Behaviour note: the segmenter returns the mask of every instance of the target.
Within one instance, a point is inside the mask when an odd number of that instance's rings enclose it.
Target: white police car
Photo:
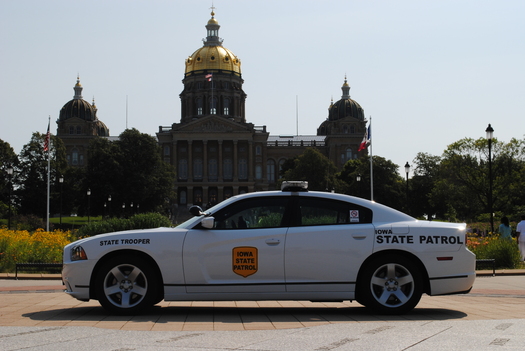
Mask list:
[[[464,224],[419,221],[403,213],[370,201],[341,194],[307,191],[305,182],[284,182],[282,191],[257,192],[235,196],[203,212],[197,206],[190,209],[195,216],[177,227],[127,231],[94,236],[67,245],[64,250],[62,278],[68,294],[80,300],[98,299],[103,307],[116,313],[135,313],[162,301],[229,300],[296,300],[329,301],[355,300],[376,312],[394,314],[408,312],[417,305],[422,294],[438,295],[470,292],[475,278],[475,256],[466,247],[466,229]]]

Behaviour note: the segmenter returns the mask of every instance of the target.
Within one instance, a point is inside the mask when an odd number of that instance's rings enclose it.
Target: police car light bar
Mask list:
[[[282,191],[308,191],[308,181],[283,181],[281,188]]]

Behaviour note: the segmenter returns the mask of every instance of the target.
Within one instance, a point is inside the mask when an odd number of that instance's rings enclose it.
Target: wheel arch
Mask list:
[[[96,293],[95,280],[100,267],[104,265],[108,261],[113,258],[119,256],[124,256],[131,255],[135,257],[139,257],[147,261],[151,266],[156,273],[157,280],[159,285],[158,290],[158,294],[163,296],[157,296],[161,300],[164,295],[164,287],[163,278],[159,267],[156,261],[148,254],[142,251],[138,250],[126,249],[109,252],[105,255],[99,259],[92,271],[90,279],[90,299],[98,300]]]
[[[363,275],[364,268],[371,262],[377,258],[382,256],[391,254],[399,256],[408,259],[415,264],[421,273],[423,281],[423,292],[429,294],[430,292],[430,285],[428,273],[426,268],[422,261],[418,257],[412,253],[401,250],[397,250],[389,249],[376,252],[369,256],[362,264],[359,270],[357,278],[356,291],[356,295],[359,290],[358,287],[362,283]]]

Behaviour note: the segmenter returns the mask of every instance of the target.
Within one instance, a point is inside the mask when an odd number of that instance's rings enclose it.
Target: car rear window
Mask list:
[[[297,225],[302,226],[332,225],[341,224],[353,224],[372,223],[372,211],[368,208],[348,202],[336,200],[312,197],[300,197],[295,200],[298,202]]]

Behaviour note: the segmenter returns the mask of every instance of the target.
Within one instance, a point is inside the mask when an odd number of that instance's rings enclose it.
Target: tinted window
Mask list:
[[[298,204],[297,224],[301,226],[329,225],[340,224],[349,224],[372,223],[372,211],[365,207],[342,201],[328,199],[303,197],[297,198]]]
[[[268,228],[285,226],[285,220],[287,205],[290,201],[290,197],[272,197],[270,198],[256,198],[239,201],[227,207],[212,215],[215,219],[215,223],[214,227],[217,229],[235,229],[258,228]]]

